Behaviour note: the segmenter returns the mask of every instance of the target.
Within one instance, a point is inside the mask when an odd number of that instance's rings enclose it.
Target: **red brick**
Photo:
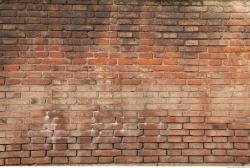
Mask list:
[[[158,150],[139,150],[138,153],[140,156],[147,156],[162,155],[166,155],[166,150],[156,149]]]
[[[183,128],[186,129],[210,129],[213,127],[211,125],[205,124],[201,123],[203,124],[191,123],[185,123],[184,125],[183,123]]]
[[[30,144],[26,145],[22,145],[22,149],[25,150],[51,150],[52,149],[52,145],[48,144]]]
[[[46,152],[44,151],[31,151],[31,156],[34,157],[45,157]]]
[[[20,151],[21,149],[21,145],[19,144],[15,144],[17,145],[13,144],[11,145],[6,145],[6,151]]]
[[[88,59],[88,64],[91,65],[112,65],[117,63],[116,59],[103,59],[99,58],[101,59]]]
[[[118,62],[119,65],[131,65],[136,64],[137,61],[134,59],[119,59]]]
[[[4,85],[5,84],[5,80],[4,79],[0,79],[0,85]],[[18,81],[18,83],[19,83],[19,82]]]
[[[212,155],[216,155],[214,156],[219,155],[226,155],[226,150],[219,149],[215,149],[213,150],[212,151]]]
[[[20,66],[18,65],[5,65],[4,68],[5,71],[15,71],[19,70]]]
[[[184,149],[186,150],[182,150],[182,155],[210,155],[211,153],[211,151],[206,149]]]
[[[121,80],[114,80],[114,84],[121,85],[137,85],[141,84],[141,80],[137,79],[125,79]]]
[[[214,66],[218,66],[222,65],[222,61],[218,60],[211,60],[213,61],[209,61],[209,65]]]
[[[246,25],[247,24],[244,20],[240,20],[232,19],[227,21],[226,20],[225,25],[238,25],[236,26],[242,25]]]
[[[86,64],[87,60],[85,59],[73,59],[72,62],[74,64]]]
[[[112,149],[113,147],[113,145],[111,144],[99,144],[98,147],[100,149]]]
[[[247,164],[249,161],[249,157],[236,157],[235,160],[236,163],[242,163],[245,164],[243,163]]]
[[[29,157],[29,152],[27,151],[11,151],[9,152],[1,152],[1,154],[0,158],[9,158],[24,157]]]
[[[116,143],[121,142],[121,138],[116,137],[112,138],[114,137],[96,137],[93,139],[93,143]]]
[[[53,150],[49,151],[48,151],[46,155],[49,156],[76,156],[76,151],[62,150],[59,151]]]
[[[181,142],[182,141],[182,137],[178,136],[168,136],[168,140],[167,138],[168,142]]]
[[[5,159],[5,164],[8,165],[19,165],[20,163],[20,158],[11,158],[9,159]]]
[[[147,117],[160,116],[166,116],[167,115],[167,111],[141,111],[140,113],[139,111],[139,116],[143,117]]]
[[[233,136],[234,134],[235,133],[231,130],[206,130],[205,133],[207,136]]]
[[[65,59],[44,59],[42,63],[45,64],[65,64],[69,63],[69,61]]]
[[[228,153],[228,155],[241,156],[250,156],[250,150],[249,149],[245,150],[241,150],[233,149],[234,150],[230,150],[226,153]]]
[[[167,138],[166,140],[166,137],[160,136],[146,136],[144,137],[140,137],[138,138],[138,142],[166,142]]]
[[[53,144],[53,149],[58,150],[66,150],[67,148],[67,144]]]
[[[234,162],[234,158],[231,156],[205,156],[204,159],[205,162],[214,163],[227,163],[230,162],[228,163],[232,162],[230,163]]]
[[[205,148],[212,149],[216,148],[217,149],[229,149],[233,148],[233,144],[231,143],[220,143],[216,142],[218,143],[205,143],[204,146]]]
[[[249,77],[250,44],[249,37],[250,27],[248,2],[239,0],[233,3],[216,0],[200,2],[185,2],[131,1],[91,0],[79,1],[53,0],[49,3],[35,3],[35,0],[18,2],[1,1],[1,27],[0,36],[1,40],[0,75],[0,165],[77,164],[147,164],[158,165],[187,163],[202,164],[249,164]]]
[[[183,66],[178,65],[175,65],[171,66],[152,66],[147,68],[157,71],[182,71],[183,70]]]
[[[160,156],[159,158],[159,162],[163,162],[164,164],[164,162],[169,163],[184,163],[188,162],[188,157],[186,156]]]
[[[40,164],[38,165],[46,164],[50,164],[51,162],[51,158],[49,157],[45,157],[41,158],[22,158],[21,160],[21,164],[27,165]]]
[[[52,163],[57,164],[67,164],[68,162],[68,158],[66,157],[54,157],[52,161]]]
[[[162,60],[160,59],[138,59],[137,61],[139,65],[160,65],[162,62]]]
[[[182,155],[182,150],[180,149],[169,149],[167,152],[168,155],[171,156],[176,156],[177,155],[178,156]]]
[[[96,150],[94,151],[93,151],[92,155],[95,156],[117,156],[121,155],[121,150]]]
[[[190,156],[189,159],[190,162],[193,163],[203,163],[204,161],[203,157],[201,156]]]
[[[5,84],[10,85],[15,85],[20,84],[20,79],[6,79],[5,82]],[[0,83],[4,84],[4,79],[1,83],[1,80]]]
[[[69,157],[69,163],[74,164],[91,164],[99,162],[98,161],[98,157]]]
[[[199,136],[185,136],[187,137],[183,137],[183,142],[212,142],[212,138],[211,137]]]
[[[114,161],[113,157],[99,157],[99,163],[113,163]]]
[[[114,133],[115,136],[138,136],[142,135],[143,132],[139,130],[116,130]]]
[[[172,143],[161,143],[159,144],[159,148],[170,149],[177,149],[188,148],[188,144],[186,143],[174,143],[170,142]]]
[[[235,136],[248,136],[248,130],[235,130]]]
[[[160,130],[160,134],[163,135],[178,135],[176,136],[180,135],[179,136],[189,135],[189,131],[187,130]]]
[[[143,162],[146,163],[157,163],[158,161],[158,157],[156,156],[147,156],[143,157]]]
[[[127,156],[136,156],[137,154],[137,150],[123,150],[122,153],[122,155]]]
[[[21,82],[22,84],[27,85],[46,85],[51,84],[51,80],[49,79],[42,79],[35,78],[31,79],[23,79]]]
[[[229,124],[229,128],[232,129],[244,129],[242,130],[246,129],[250,129],[250,123],[232,123],[234,124]]]
[[[143,161],[143,158],[142,157],[128,156],[118,156],[117,158],[116,156],[114,162],[117,163],[139,163]]]
[[[143,146],[142,145],[141,143],[123,143],[121,144],[117,143],[119,144],[114,144],[114,148],[121,149],[139,149]]]

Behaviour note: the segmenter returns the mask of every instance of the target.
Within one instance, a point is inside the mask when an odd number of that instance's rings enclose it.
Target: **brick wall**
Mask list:
[[[31,0],[1,0],[0,9],[0,146],[0,165],[57,164],[75,164],[134,163],[169,164],[173,163],[246,164],[250,162],[250,118],[250,1],[226,1],[218,0],[170,2],[155,0],[45,0],[41,1]]]

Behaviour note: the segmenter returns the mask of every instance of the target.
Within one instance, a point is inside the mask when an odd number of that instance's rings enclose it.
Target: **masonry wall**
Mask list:
[[[201,1],[193,1],[125,0],[7,0],[1,0],[0,9],[0,146],[0,165],[57,164],[99,164],[110,163],[121,164],[125,163],[140,164],[187,164],[191,163],[210,164],[250,164],[250,60],[250,2],[241,0],[233,1],[211,0]]]

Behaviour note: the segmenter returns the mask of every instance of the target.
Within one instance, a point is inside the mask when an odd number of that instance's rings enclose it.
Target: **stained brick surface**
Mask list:
[[[250,160],[250,23],[250,3],[244,0],[230,1],[216,0],[192,1],[124,0],[19,0],[1,0],[0,9],[0,165],[59,164],[108,164],[112,163],[153,164],[191,163],[208,164],[249,164]]]

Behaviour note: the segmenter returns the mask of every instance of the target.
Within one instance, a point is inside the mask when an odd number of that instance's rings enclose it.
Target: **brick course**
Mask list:
[[[65,164],[160,164],[250,164],[250,158],[250,63],[250,2],[243,0],[232,1],[212,0],[192,1],[154,0],[46,0],[42,1],[28,0],[1,0],[0,11],[0,165]]]

